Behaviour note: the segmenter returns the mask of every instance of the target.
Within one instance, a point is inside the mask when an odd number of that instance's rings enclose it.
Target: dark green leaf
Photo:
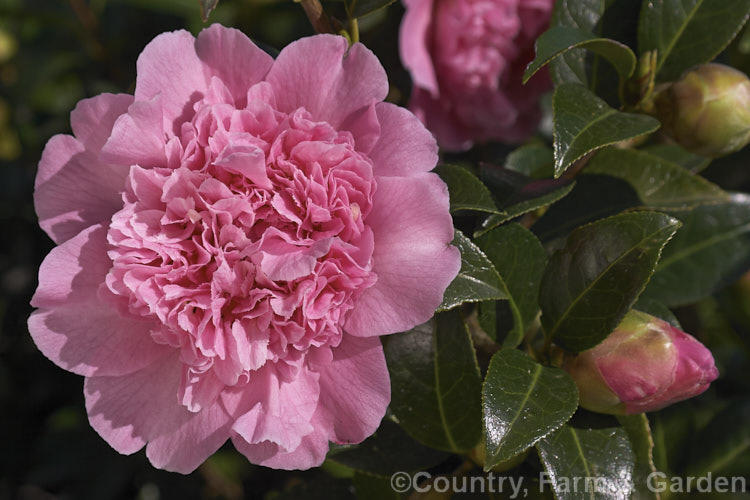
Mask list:
[[[503,341],[504,347],[515,347],[521,342],[526,326],[533,321],[539,310],[538,302],[539,286],[547,258],[546,253],[540,242],[529,230],[518,224],[509,224],[495,229],[477,239],[478,246],[483,250],[495,267],[506,285],[514,324],[513,329]]]
[[[415,471],[430,468],[445,460],[450,454],[423,446],[412,438],[397,424],[388,419],[384,419],[377,431],[363,442],[359,444],[329,453],[329,460],[345,465],[359,471],[388,476],[398,471]]]
[[[478,236],[511,219],[553,203],[567,195],[573,189],[573,181],[566,179],[532,179],[523,174],[511,169],[488,164],[481,164],[480,170],[483,181],[488,187],[499,204],[500,208],[499,212],[491,215],[481,223],[480,228],[476,230],[474,235]]]
[[[460,250],[462,258],[461,268],[457,276],[447,289],[444,295],[443,302],[438,310],[443,311],[453,308],[465,302],[474,302],[493,299],[507,299],[507,293],[505,286],[494,267],[481,250],[465,236],[460,231],[456,230],[455,237],[452,243]]]
[[[356,472],[353,479],[354,489],[357,500],[399,500],[402,496],[392,488],[390,477],[378,476],[360,472]]]
[[[641,202],[633,188],[626,182],[609,176],[593,175],[586,174],[584,169],[584,174],[576,176],[576,185],[571,193],[558,202],[539,219],[531,228],[541,241],[548,242],[565,237],[575,228],[581,225],[619,213],[628,209],[641,206]]]
[[[599,36],[617,40],[622,43],[633,49],[637,46],[637,30],[641,7],[639,1],[627,0],[605,0],[606,8],[602,17],[593,31]]]
[[[638,2],[633,0],[556,0],[553,12],[551,26],[562,26],[579,29],[593,34],[598,37],[616,40],[631,47],[636,47],[636,35],[640,6]],[[550,63],[550,72],[556,84],[569,83],[578,83],[592,90],[600,97],[613,106],[619,106],[620,100],[619,91],[620,77],[611,65],[604,61],[598,54],[578,48],[567,51]]]
[[[488,217],[480,223],[480,229],[475,232],[475,236],[481,235],[495,228],[501,224],[524,214],[552,204],[558,201],[571,192],[574,187],[575,183],[564,179],[557,180],[541,180],[535,181],[527,185],[519,194],[523,196],[529,196],[529,199],[518,198],[519,201],[503,207],[499,212]]]
[[[478,322],[483,331],[493,340],[497,341],[497,306],[498,302],[494,301],[489,301],[485,302],[480,302],[478,306]]]
[[[652,437],[648,419],[645,414],[636,414],[638,415],[623,416],[617,417],[626,432],[633,451],[634,461],[634,469],[633,473],[634,485],[632,500],[658,500],[660,495],[648,488],[648,476],[656,470],[653,459],[653,454],[654,442]]]
[[[632,491],[633,464],[634,458],[625,430],[619,428],[609,428],[592,430],[575,429],[567,425],[551,436],[540,441],[537,445],[540,457],[558,500],[628,500]],[[593,478],[587,491],[584,482],[587,478]],[[572,483],[576,478],[581,478],[577,486]]]
[[[350,6],[353,18],[361,17],[386,7],[395,2],[395,0],[352,0]]]
[[[666,247],[652,279],[644,293],[644,297],[659,301],[670,307],[689,304],[711,294],[735,278],[750,266],[750,196],[742,194],[733,194],[729,203],[701,206],[687,213],[674,214],[683,222],[683,227]]]
[[[551,21],[551,26],[561,26],[578,29],[599,35],[597,27],[605,11],[605,0],[558,0],[555,4]],[[590,77],[586,62],[586,53],[584,49],[573,49],[552,61],[550,68],[552,77],[556,84],[571,83],[577,83],[586,87],[590,87]],[[599,56],[594,55],[594,60]],[[597,63],[592,62],[592,66]]]
[[[658,156],[672,163],[678,164],[694,173],[698,173],[707,167],[710,163],[711,159],[691,153],[675,143],[662,143],[644,147],[643,151],[653,155]]]
[[[695,65],[711,61],[729,44],[745,23],[750,13],[750,0],[723,0],[719,3],[715,0],[643,0],[638,35],[639,52],[657,51],[656,76],[658,82],[675,80],[687,69]]]
[[[460,210],[471,210],[494,213],[498,212],[497,208],[489,191],[479,179],[466,169],[458,166],[445,164],[437,166],[434,170],[442,179],[447,184],[450,197],[450,208],[452,212]]]
[[[200,0],[201,15],[203,22],[207,22],[208,18],[210,14],[216,7],[219,1],[220,0]]]
[[[608,148],[597,153],[585,168],[588,173],[613,176],[624,180],[634,187],[642,202],[650,208],[668,210],[687,210],[703,204],[716,203],[729,200],[729,195],[714,184],[699,176],[695,175],[678,165],[646,152],[629,149]]]
[[[528,66],[523,77],[523,82],[526,83],[530,77],[551,60],[569,50],[576,48],[586,49],[604,57],[615,67],[623,80],[632,75],[636,65],[636,56],[629,47],[615,40],[598,37],[587,31],[564,26],[553,26],[536,40],[536,57]]]
[[[575,383],[565,372],[558,368],[544,367],[516,349],[504,349],[493,356],[488,369],[483,389],[483,399],[486,442],[486,454],[485,471],[500,463],[524,451],[568,421],[578,406],[578,395]]]
[[[505,168],[522,174],[533,179],[549,178],[554,176],[554,155],[553,150],[544,144],[536,143],[531,143],[522,146],[511,152],[507,157],[504,164]]]
[[[644,297],[642,296],[636,303],[633,308],[664,320],[677,328],[682,329],[678,320],[672,311],[668,307],[661,303]]]
[[[543,277],[540,294],[540,305],[543,313],[542,320],[546,335],[567,350],[578,352],[595,346],[612,331],[635,302],[651,276],[664,246],[679,227],[679,221],[664,214],[649,212],[623,214],[589,224],[573,231],[568,238],[565,247],[551,257]]]
[[[481,437],[481,380],[474,350],[469,333],[459,312],[456,310],[436,315],[434,319],[407,332],[389,337],[385,345],[385,353],[391,377],[392,389],[391,409],[405,430],[416,439],[427,446],[453,452],[466,451],[475,446]]]
[[[651,133],[659,128],[659,121],[647,115],[620,112],[608,106],[604,101],[582,86],[573,84],[564,84],[557,87],[553,96],[553,123],[555,139],[555,177],[559,176],[574,162],[588,153],[605,146]]]
[[[750,399],[745,398],[733,402],[711,420],[709,424],[699,434],[695,448],[696,452],[692,462],[686,469],[684,473],[699,476],[704,476],[708,473],[717,474],[747,474],[747,469],[738,471],[734,464],[742,456],[750,456],[750,427],[748,423],[750,419]]]

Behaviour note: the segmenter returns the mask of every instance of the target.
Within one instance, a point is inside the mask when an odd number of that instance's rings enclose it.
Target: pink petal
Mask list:
[[[192,105],[207,93],[209,79],[205,79],[204,64],[196,54],[195,39],[189,32],[183,30],[160,34],[145,47],[137,61],[137,77],[135,93],[135,101],[148,101],[161,94],[163,100],[164,130],[178,134],[180,123],[193,116]]]
[[[281,240],[273,240],[266,245],[265,241],[261,249],[262,255],[261,268],[268,278],[275,281],[291,281],[310,274],[313,270],[318,259],[329,252],[333,238],[325,238],[317,241],[308,247],[299,247]]]
[[[436,174],[426,173],[418,176],[405,178],[377,177],[378,188],[374,196],[373,210],[365,221],[373,230],[375,242],[373,258],[377,282],[360,297],[345,324],[345,331],[357,336],[374,336],[404,331],[428,320],[442,301],[444,291],[457,274],[460,267],[460,252],[450,244],[453,238],[452,220],[448,210],[447,188]]]
[[[212,76],[219,77],[231,93],[238,108],[243,108],[246,104],[248,90],[255,84],[262,81],[273,65],[273,58],[260,49],[246,36],[238,30],[225,27],[215,24],[200,32],[194,49],[204,66],[209,82]]]
[[[59,244],[69,239],[87,227],[110,218],[112,214],[122,207],[121,191],[123,190],[128,169],[124,167],[117,167],[100,164],[94,153],[86,151],[84,145],[70,135],[56,135],[48,142],[42,155],[35,183],[34,202],[40,225],[55,242]]]
[[[303,437],[314,431],[310,421],[316,408],[319,394],[318,374],[303,368],[292,381],[286,382],[279,378],[274,367],[267,365],[251,375],[250,385],[244,388],[239,409],[233,413],[241,413],[232,426],[233,431],[248,444],[260,444],[266,442],[277,444],[281,451],[292,451],[299,446]]]
[[[321,374],[319,406],[316,415],[323,428],[330,429],[329,439],[337,443],[359,443],[372,434],[378,428],[390,401],[391,393],[390,380],[380,339],[374,337],[368,338],[361,338],[345,335],[340,345],[333,349],[333,360]]]
[[[302,438],[294,449],[288,451],[274,442],[264,441],[251,444],[239,435],[233,436],[232,440],[236,448],[253,463],[284,470],[305,469],[319,466],[324,460],[329,448],[329,440],[341,443],[360,442],[373,433],[380,424],[390,400],[390,381],[380,340],[373,338],[364,339],[346,336],[340,345],[334,349],[334,360],[320,376],[320,394],[317,407],[310,421],[314,430]],[[304,392],[297,397],[306,398]]]
[[[458,122],[449,109],[450,101],[433,98],[428,92],[418,88],[414,88],[410,99],[409,108],[425,125],[434,135],[440,147],[448,151],[464,151],[470,149],[473,144],[473,134],[478,133],[470,127]]]
[[[71,125],[75,136],[90,151],[98,153],[106,142],[117,118],[125,112],[133,101],[133,96],[128,94],[108,94],[104,93],[92,98],[80,100],[71,114]]]
[[[146,167],[167,166],[167,159],[165,151],[166,141],[163,125],[162,102],[162,95],[158,95],[149,100],[136,101],[128,108],[128,112],[120,116],[115,123],[111,135],[102,149],[100,157],[103,162],[122,165],[138,165]]]
[[[272,184],[268,177],[266,167],[266,160],[264,152],[256,146],[235,145],[228,145],[220,154],[214,163],[224,168],[229,171],[243,175],[258,186],[267,189],[272,189]]]
[[[430,52],[431,20],[433,13],[433,0],[405,0],[406,11],[404,15],[399,34],[399,46],[401,59],[406,69],[410,71],[415,85],[424,89],[437,97],[439,92],[438,85]]]
[[[332,35],[319,35],[295,41],[281,51],[266,79],[273,86],[279,111],[291,112],[302,106],[312,114],[313,119],[330,123],[336,129],[354,112],[373,103],[382,101],[388,93],[388,81],[384,70],[374,54],[362,44],[354,44],[347,52],[348,44],[344,37]]]
[[[214,370],[209,370],[203,373],[198,373],[188,366],[183,366],[179,392],[179,400],[181,404],[187,407],[190,412],[198,412],[208,407],[212,406],[215,401],[226,385],[217,377]]]
[[[169,352],[166,347],[155,344],[150,337],[150,331],[156,325],[151,321],[122,316],[111,304],[102,302],[97,295],[107,269],[106,244],[106,231],[99,225],[87,230],[53,250],[44,261],[40,270],[40,285],[32,301],[33,306],[52,307],[34,312],[29,319],[28,325],[32,338],[43,354],[60,367],[84,376],[99,375],[119,375],[134,372],[165,356]]]
[[[154,467],[184,474],[188,474],[192,472],[219,449],[229,439],[232,420],[218,398],[211,407],[205,408],[198,413],[193,413],[178,425],[156,438],[149,441],[146,451],[147,457]],[[180,418],[186,418],[182,407],[175,405],[174,410],[180,412]]]
[[[44,308],[63,307],[75,302],[87,302],[97,295],[99,289],[112,265],[107,253],[107,229],[100,224],[88,228],[64,243],[52,249],[41,264],[39,272],[39,285],[31,301],[33,307]]]
[[[122,454],[132,454],[148,442],[147,455],[154,466],[177,472],[188,473],[194,470],[223,444],[229,436],[230,418],[218,399],[213,406],[198,413],[192,413],[177,402],[181,364],[175,356],[164,361],[155,363],[135,373],[119,377],[88,377],[83,385],[90,425],[115,449]]]
[[[380,138],[369,154],[374,166],[374,175],[379,176],[407,176],[432,170],[438,162],[438,148],[435,140],[432,135],[412,113],[405,109],[389,103],[378,103],[376,107],[377,115],[381,127]]]
[[[109,445],[122,454],[131,454],[142,448],[148,440],[157,437],[165,420],[179,415],[175,425],[192,415],[188,410],[177,403],[177,394],[181,367],[177,357],[173,356],[166,360],[152,364],[134,373],[123,376],[86,378],[84,385],[84,395],[90,424]]]
[[[292,451],[287,452],[279,449],[278,445],[267,441],[257,444],[250,444],[238,436],[233,436],[232,441],[238,451],[244,455],[253,463],[277,469],[290,470],[304,470],[322,465],[329,449],[329,442],[324,433],[316,430],[302,439],[298,447]]]
[[[45,356],[63,369],[85,376],[102,375],[124,375],[138,370],[166,356],[171,350],[165,346],[156,344],[150,337],[150,332],[154,325],[151,321],[140,321],[134,318],[124,318],[108,305],[93,300],[88,303],[76,303],[68,306],[49,310],[44,309],[33,312],[28,321],[29,331],[36,345]]]
[[[377,107],[384,103],[373,103],[370,106],[363,108],[352,114],[341,124],[341,129],[350,131],[354,137],[357,151],[367,154],[370,153],[381,135],[381,125],[377,111]]]

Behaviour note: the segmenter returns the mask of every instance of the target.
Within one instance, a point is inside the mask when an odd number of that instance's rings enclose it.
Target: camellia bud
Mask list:
[[[572,377],[578,386],[581,406],[596,412],[614,414],[632,414],[657,410],[679,401],[693,397],[705,391],[718,374],[711,352],[693,337],[672,326],[665,321],[640,311],[630,311],[616,329],[600,344],[575,356],[568,356],[562,366]]]
[[[737,151],[750,142],[750,80],[743,72],[721,64],[711,63],[698,66],[684,74],[681,79],[660,92],[655,99],[655,113],[663,125],[663,129],[672,139],[691,152],[708,157],[718,157]]]

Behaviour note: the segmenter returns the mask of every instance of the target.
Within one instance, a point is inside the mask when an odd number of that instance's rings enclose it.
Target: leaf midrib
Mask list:
[[[568,426],[567,428],[573,437],[574,442],[581,458],[582,458],[582,464],[586,473],[587,477],[591,477],[591,471],[588,465],[588,461],[587,460],[579,439],[574,429]]]
[[[542,366],[537,364],[534,368],[535,370],[531,381],[528,389],[518,410],[515,415],[510,422],[508,428],[508,432],[506,433],[506,437],[510,433],[512,429],[530,397],[531,392],[532,393],[537,381],[541,374],[542,370]],[[495,448],[493,455],[497,456],[498,452],[502,447],[502,440]]]
[[[663,58],[657,54],[657,63],[654,74],[658,74],[664,63],[668,58],[677,42],[681,37],[685,30],[685,29],[692,19],[703,3],[703,0],[698,0],[696,3],[694,8],[685,19],[685,21],[676,33],[667,47]]]
[[[456,452],[460,451],[457,446],[453,438],[451,430],[448,424],[443,403],[443,399],[440,386],[438,355],[437,335],[433,331],[433,370],[435,381],[435,390],[439,414],[446,438],[451,449]],[[437,325],[433,326],[436,330]]]
[[[725,240],[730,239],[743,233],[750,231],[750,224],[746,224],[731,231],[722,233],[710,238],[702,240],[697,244],[683,250],[665,258],[656,266],[656,271],[660,271],[668,267],[674,263],[702,250],[710,246],[713,246]]]
[[[618,112],[610,107],[608,110],[607,110],[592,121],[588,122],[584,127],[577,132],[573,138],[568,144],[561,156],[560,161],[561,161],[560,166],[564,165],[567,162],[563,162],[563,161],[574,144],[580,138],[583,133],[597,123],[606,118]],[[560,175],[563,171],[556,172],[557,175]],[[558,164],[554,168],[559,169]]]
[[[599,282],[601,278],[609,272],[613,266],[622,260],[642,244],[656,235],[664,231],[668,228],[673,228],[674,224],[669,225],[661,228],[645,237],[636,244],[632,246],[629,250],[616,259],[605,268],[602,272],[598,274],[597,278],[588,285],[579,293],[575,299],[560,317],[548,334],[550,338],[554,337],[558,329],[585,294],[589,292],[593,286]]]

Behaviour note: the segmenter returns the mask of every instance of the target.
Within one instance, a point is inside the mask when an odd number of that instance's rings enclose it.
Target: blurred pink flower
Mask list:
[[[374,55],[360,43],[349,48],[343,37],[323,35],[302,39],[286,47],[275,61],[240,32],[215,25],[194,38],[185,31],[161,34],[146,47],[138,59],[135,96],[103,94],[80,102],[70,117],[74,135],[55,135],[46,146],[36,180],[35,203],[41,226],[58,245],[43,262],[28,327],[40,351],[61,367],[86,377],[84,389],[90,424],[116,450],[127,455],[144,447],[154,467],[190,473],[228,439],[254,463],[287,470],[321,465],[331,442],[360,442],[377,429],[390,399],[390,384],[379,336],[405,330],[430,318],[460,266],[459,251],[450,245],[453,233],[446,186],[431,170],[437,162],[437,147],[431,135],[409,111],[381,102],[387,93],[387,76]]]
[[[632,414],[658,410],[672,404],[695,396],[704,392],[718,375],[711,352],[693,337],[663,320],[639,311],[633,310],[627,314],[617,329],[600,344],[566,361],[564,368],[571,374],[579,389],[581,406],[596,412],[616,414]]]
[[[534,41],[547,28],[554,0],[404,0],[406,11],[400,30],[400,51],[403,64],[411,73],[413,85],[410,107],[434,134],[442,149],[458,151],[469,149],[473,143],[494,140],[514,143],[524,141],[533,133],[540,117],[538,102],[540,95],[551,88],[548,73],[542,70],[525,85],[520,82],[526,66],[534,57]]]

